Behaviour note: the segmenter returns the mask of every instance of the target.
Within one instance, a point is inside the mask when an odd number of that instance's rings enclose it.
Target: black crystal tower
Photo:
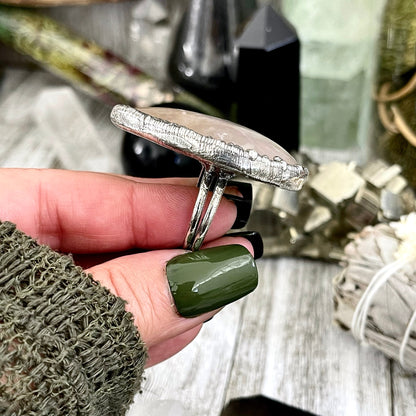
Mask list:
[[[247,25],[244,31],[237,41],[238,56],[236,77],[237,122],[257,131],[273,140],[289,151],[297,150],[299,146],[299,131],[300,59],[300,44],[295,30],[285,18],[276,12],[271,6],[267,5],[259,9]]]

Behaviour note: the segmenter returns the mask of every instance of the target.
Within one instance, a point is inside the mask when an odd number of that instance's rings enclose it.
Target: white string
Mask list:
[[[359,342],[363,342],[365,338],[365,331],[369,308],[375,295],[378,291],[388,280],[392,276],[399,270],[402,268],[406,261],[402,259],[399,259],[385,266],[376,273],[373,277],[358,303],[353,316],[351,327],[351,331],[353,335]]]
[[[360,342],[365,341],[365,332],[369,309],[375,295],[382,286],[398,271],[404,266],[416,258],[416,213],[412,213],[407,216],[402,217],[400,222],[390,224],[395,231],[396,236],[401,241],[395,254],[397,260],[385,266],[374,275],[358,303],[353,315],[351,327],[351,331],[354,337]],[[399,351],[399,362],[404,369],[409,369],[406,364],[405,359],[406,348],[408,343],[413,325],[416,320],[416,308],[413,312],[404,332]]]
[[[416,213],[412,212],[406,216],[403,216],[399,222],[391,223],[392,227],[395,231],[396,236],[401,240],[399,247],[395,254],[397,258],[400,258],[409,262],[416,259]],[[409,370],[409,368],[406,364],[405,357],[406,348],[410,337],[411,330],[416,319],[416,310],[414,310],[406,328],[400,347],[399,354],[399,362],[403,368]]]

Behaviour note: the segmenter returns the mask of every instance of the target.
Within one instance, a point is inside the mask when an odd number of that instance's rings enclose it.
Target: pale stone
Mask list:
[[[279,145],[259,133],[226,120],[184,110],[169,108],[147,108],[139,110],[123,105],[116,105],[111,112],[111,119],[114,125],[124,130],[145,138],[158,144],[199,160],[205,165],[210,165],[230,174],[236,174],[294,191],[301,188],[308,175],[308,170],[297,163],[295,159]]]
[[[276,209],[281,210],[293,216],[297,215],[299,211],[299,194],[295,192],[277,188],[274,192],[273,199],[271,205],[271,207]]]
[[[276,143],[264,136],[250,129],[229,121],[197,113],[185,110],[157,107],[139,109],[142,112],[161,119],[184,126],[202,135],[226,142],[235,144],[248,151],[253,149],[259,156],[267,156],[271,161],[277,156],[290,165],[297,165],[296,161],[289,153]]]
[[[378,188],[382,188],[386,186],[386,184],[396,177],[401,173],[402,169],[398,164],[391,165],[387,165],[384,161],[378,160],[371,164],[368,169],[363,169],[363,176],[367,181],[373,185]]]
[[[321,167],[321,171],[310,181],[310,187],[328,202],[332,205],[336,206],[349,199],[353,198],[360,188],[365,182],[361,176],[352,169],[352,166],[337,162],[333,162]]]
[[[326,224],[332,219],[332,215],[330,210],[326,207],[321,205],[316,205],[313,209],[308,218],[304,226],[304,232],[309,233],[316,231],[321,227]]]

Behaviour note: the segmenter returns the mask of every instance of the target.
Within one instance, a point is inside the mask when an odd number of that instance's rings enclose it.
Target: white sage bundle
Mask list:
[[[409,372],[416,373],[416,212],[403,217],[400,221],[363,228],[345,248],[345,269],[333,280],[334,302],[334,319],[341,327],[351,330],[354,337],[360,342],[372,345],[400,363]]]

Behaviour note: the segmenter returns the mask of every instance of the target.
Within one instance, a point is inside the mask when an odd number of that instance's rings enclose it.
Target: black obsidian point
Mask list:
[[[269,415],[278,416],[318,416],[308,412],[285,404],[274,400],[264,396],[259,395],[257,396],[240,398],[231,400],[222,411],[220,416],[271,416]]]
[[[278,143],[290,152],[298,149],[299,143],[299,128],[300,68],[300,45],[296,31],[290,23],[280,14],[275,11],[269,4],[259,9],[247,25],[236,43],[238,53],[236,81],[237,122],[259,132]]]
[[[298,41],[297,35],[295,30],[287,21],[283,16],[278,15],[270,5],[267,5],[262,8],[261,7],[247,26],[237,42],[238,48],[252,48],[267,51],[271,51],[294,42]]]

